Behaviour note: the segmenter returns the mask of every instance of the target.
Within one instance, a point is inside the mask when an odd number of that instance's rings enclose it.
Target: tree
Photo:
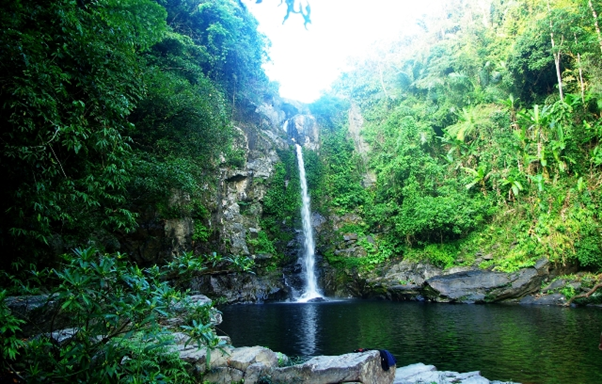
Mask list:
[[[588,0],[588,5],[592,13],[593,19],[594,24],[597,36],[598,42],[599,43],[601,52],[602,52],[602,35],[598,22],[598,16],[596,11],[591,0]]]
[[[552,15],[550,14],[549,24],[550,26],[550,37],[552,48],[552,52],[554,59],[558,84],[558,87],[560,99],[562,101],[564,97],[563,94],[563,88],[561,71],[560,64],[561,55],[562,51],[561,48],[557,48],[554,37],[554,26],[552,20]],[[550,1],[548,0],[547,3],[548,12],[551,14]],[[564,36],[562,36],[561,45],[564,40]]]
[[[225,342],[217,336],[215,328],[217,312],[210,302],[196,302],[187,291],[180,290],[169,281],[176,277],[182,281],[207,272],[211,267],[233,265],[234,269],[248,271],[253,264],[250,258],[216,260],[216,255],[204,257],[185,253],[163,267],[142,268],[129,262],[123,253],[103,254],[92,248],[77,249],[72,256],[65,257],[65,264],[52,270],[30,271],[43,283],[40,289],[48,299],[36,310],[46,315],[34,317],[26,314],[27,326],[36,336],[21,340],[20,328],[24,321],[16,318],[5,304],[6,290],[0,290],[0,343],[3,347],[0,371],[4,380],[6,372],[18,372],[22,382],[87,382],[102,383],[125,382],[158,382],[191,383],[196,382],[187,363],[180,358],[173,333],[178,332],[185,337],[185,345],[207,350],[207,364],[210,364],[211,350],[225,348]],[[12,278],[11,282],[23,292],[22,282]],[[65,322],[71,327],[64,330]]]
[[[165,10],[152,0],[100,0],[92,2],[62,0],[42,3],[30,0],[3,2],[0,62],[0,124],[3,128],[0,137],[1,156],[0,169],[6,188],[2,188],[0,208],[5,215],[0,228],[0,243],[5,253],[4,264],[12,263],[35,249],[48,256],[50,248],[61,250],[85,239],[101,237],[116,229],[129,230],[135,225],[134,216],[124,206],[131,151],[125,132],[129,125],[127,118],[142,94],[140,54],[159,40],[165,28]]]
[[[266,49],[267,43],[264,36],[257,31],[257,22],[244,6],[232,0],[203,0],[199,1],[183,0],[168,0],[166,6],[168,13],[168,23],[175,32],[190,37],[194,43],[205,53],[205,57],[201,65],[206,76],[217,84],[230,102],[233,110],[237,107],[237,103],[249,101],[258,102],[262,100],[268,81],[261,66],[267,58]]]
[[[286,14],[283,20],[284,24],[288,19],[291,14],[298,14],[302,16],[304,20],[304,25],[307,29],[307,24],[311,22],[311,10],[310,3],[305,0],[280,0],[280,6],[284,2],[286,5]],[[263,2],[263,0],[256,0],[255,2],[258,4]]]

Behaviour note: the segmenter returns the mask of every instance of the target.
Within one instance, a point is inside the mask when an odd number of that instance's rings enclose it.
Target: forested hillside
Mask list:
[[[331,92],[312,105],[315,114],[330,124],[323,132],[323,170],[319,201],[329,201],[321,207],[341,214],[356,213],[364,219],[348,230],[377,239],[376,243],[364,243],[368,255],[360,259],[341,257],[326,245],[328,261],[339,265],[368,267],[393,257],[429,260],[439,266],[470,265],[477,260],[482,268],[493,267],[506,272],[533,265],[542,256],[558,263],[574,263],[596,272],[602,265],[600,213],[601,153],[602,36],[599,29],[600,2],[588,1],[450,1],[432,17],[418,20],[419,31],[375,52],[338,80]],[[364,122],[360,136],[352,126],[359,113]],[[349,119],[344,115],[349,106]]]
[[[221,347],[225,344],[215,335],[216,312],[209,303],[197,302],[187,294],[185,281],[209,268],[226,271],[249,270],[251,259],[221,256],[207,244],[213,232],[206,228],[210,191],[217,182],[218,170],[234,168],[246,160],[234,143],[241,134],[233,127],[255,109],[257,103],[278,93],[262,71],[267,41],[257,30],[257,22],[241,2],[228,0],[206,1],[172,0],[58,0],[54,1],[6,0],[0,7],[0,173],[2,177],[0,239],[0,382],[195,382],[188,368],[169,345],[175,343],[164,322],[182,317],[175,327],[193,337],[194,344]],[[159,255],[159,247],[147,247],[154,260],[128,252],[127,242],[165,236],[171,222],[184,218],[195,225],[193,239],[206,254],[206,259],[186,248],[172,258]],[[55,330],[72,327],[57,343]],[[29,298],[36,301],[30,314],[21,311],[28,308]],[[167,238],[167,255],[171,254]]]
[[[177,208],[166,203],[175,189],[188,195],[192,202],[185,207],[194,218],[207,214],[202,202],[203,184],[215,182],[216,167],[222,163],[241,161],[233,148],[233,121],[239,120],[246,107],[269,92],[269,83],[260,66],[265,59],[265,39],[257,31],[257,22],[239,3],[231,1],[154,1],[148,0],[108,1],[57,1],[40,3],[36,1],[7,1],[2,4],[1,97],[1,168],[3,183],[0,202],[3,216],[0,232],[4,268],[21,269],[35,259],[38,264],[72,248],[90,243],[109,248],[123,235],[135,229],[137,220],[152,211],[165,218],[181,215]]]
[[[364,291],[346,285],[362,285],[402,260],[425,262],[441,272],[454,266],[510,273],[545,260],[589,275],[588,289],[599,281],[602,264],[601,184],[602,180],[602,38],[599,0],[450,0],[418,21],[410,33],[358,60],[320,99],[309,105],[281,99],[262,69],[269,45],[246,6],[252,0],[3,0],[0,15],[0,177],[0,249],[0,381],[27,382],[197,382],[204,372],[182,361],[173,347],[176,331],[188,344],[213,350],[225,346],[214,330],[221,318],[212,306],[190,293],[214,294],[229,302],[257,302],[273,294],[285,299],[291,276],[299,275],[300,183],[293,143],[303,143],[321,276],[325,293],[362,296]],[[281,17],[301,17],[309,24],[310,10],[287,0]],[[33,320],[14,309],[29,305],[25,295],[35,301]]]

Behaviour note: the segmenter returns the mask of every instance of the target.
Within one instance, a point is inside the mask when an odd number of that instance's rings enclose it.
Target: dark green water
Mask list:
[[[602,383],[602,351],[598,350],[602,325],[602,308],[570,308],[539,306],[497,305],[464,305],[405,302],[368,301],[354,300],[335,302],[298,304],[290,303],[228,306],[221,308],[225,321],[219,326],[220,334],[228,334],[235,346],[261,345],[290,356],[336,355],[351,352],[358,348],[389,349],[397,359],[398,367],[419,362],[436,365],[437,369],[463,372],[478,371],[490,380],[511,380],[523,383],[572,383],[595,384]]]

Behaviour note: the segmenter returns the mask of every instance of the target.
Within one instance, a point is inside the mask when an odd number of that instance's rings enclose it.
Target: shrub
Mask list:
[[[50,271],[50,278],[56,287],[50,291],[59,303],[61,315],[69,319],[68,329],[58,330],[51,326],[49,332],[44,332],[21,343],[15,337],[19,331],[19,322],[7,311],[4,301],[0,301],[0,318],[2,322],[0,342],[3,348],[3,358],[29,382],[93,382],[97,383],[128,382],[138,383],[155,382],[194,382],[185,363],[180,360],[171,333],[175,330],[184,332],[197,347],[222,348],[224,343],[217,337],[212,320],[217,311],[210,305],[197,305],[191,301],[186,292],[179,291],[169,285],[168,277],[181,276],[203,269],[201,260],[188,252],[162,268],[156,266],[144,269],[130,263],[123,254],[102,254],[93,248],[74,250],[75,256],[65,256],[66,262],[63,268]],[[183,318],[182,325],[173,329],[167,327],[167,321],[179,316]]]

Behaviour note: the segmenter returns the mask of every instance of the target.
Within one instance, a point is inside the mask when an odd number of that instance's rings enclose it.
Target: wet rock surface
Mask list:
[[[423,291],[423,286],[426,280],[444,274],[443,270],[428,263],[414,262],[407,260],[402,260],[401,262],[393,264],[386,268],[385,274],[381,277],[375,277],[367,279],[367,297],[375,297],[392,300],[424,300]]]
[[[381,276],[373,276],[366,279],[364,290],[361,296],[394,300],[406,300],[465,303],[509,302],[525,304],[558,305],[564,304],[563,295],[558,295],[559,291],[567,287],[577,292],[583,292],[583,288],[575,282],[568,282],[561,279],[552,280],[564,270],[555,267],[547,259],[542,259],[532,267],[522,269],[516,272],[508,273],[480,269],[475,266],[459,266],[444,270],[423,262],[416,262],[405,260],[394,262],[382,268]],[[543,290],[540,287],[551,281]]]
[[[380,274],[364,277],[357,275],[348,275],[346,279],[340,279],[340,272],[329,266],[324,258],[318,253],[317,258],[319,285],[327,297],[343,297],[372,298],[399,301],[408,300],[459,303],[491,303],[496,302],[515,303],[527,305],[566,305],[565,292],[584,293],[591,289],[592,282],[576,275],[577,280],[555,279],[547,261],[512,273],[508,273],[484,270],[473,267],[456,267],[444,270],[427,263],[404,260],[385,266]],[[234,274],[205,276],[195,279],[192,289],[214,298],[224,297],[227,303],[249,303],[269,301],[283,301],[294,296],[302,290],[304,284],[302,267],[297,260],[279,272],[264,276]],[[590,298],[591,304],[597,304],[602,294],[602,290]],[[353,233],[344,235],[349,238],[349,242],[355,241]],[[577,305],[583,305],[588,303],[578,302]],[[293,248],[298,243],[294,240]]]
[[[290,120],[292,129],[312,150],[317,144],[318,127],[313,116],[305,116],[308,111],[277,98],[255,106],[234,129],[236,133],[232,145],[232,151],[237,154],[236,158],[221,158],[215,174],[209,175],[207,183],[201,187],[203,191],[201,199],[204,211],[201,216],[194,208],[190,195],[174,189],[169,200],[164,202],[169,211],[184,212],[181,217],[165,218],[154,207],[140,213],[137,230],[129,234],[125,234],[113,248],[125,252],[142,265],[160,264],[183,252],[192,250],[201,253],[217,251],[222,254],[244,255],[253,256],[253,251],[247,242],[249,235],[248,228],[262,229],[259,223],[263,209],[263,200],[268,188],[267,182],[274,173],[275,165],[281,160],[277,152],[290,148],[291,143],[283,126],[286,120]],[[211,234],[209,238],[194,240],[195,228],[204,228]]]
[[[70,318],[59,312],[61,303],[56,295],[49,295],[43,294],[41,295],[30,295],[6,297],[5,303],[14,316],[26,321],[20,327],[24,335],[29,335],[38,332],[45,332],[68,327],[70,323]]]
[[[565,305],[567,301],[564,295],[557,293],[542,295],[529,295],[522,298],[519,303],[525,305]]]
[[[511,298],[519,298],[535,291],[540,287],[542,279],[537,278],[537,273],[535,269],[524,269],[517,273],[512,274],[479,270],[473,270],[446,275],[433,277],[425,282],[425,290],[428,296],[435,301],[446,302],[459,302],[472,303],[493,302]]]
[[[245,384],[266,383],[293,383],[322,384],[351,382],[371,384],[373,383],[386,384],[392,383],[395,375],[395,366],[385,372],[381,366],[379,352],[353,353],[336,356],[317,356],[301,364],[284,367],[278,367],[279,360],[286,361],[283,356],[263,347],[245,347],[235,348],[231,346],[226,347],[223,351],[217,350],[211,352],[211,357],[207,365],[207,354],[205,349],[198,349],[186,344],[186,336],[178,334],[178,343],[174,349],[180,353],[180,358],[194,366],[196,372],[202,376],[203,382],[218,383],[229,383],[244,380]]]

